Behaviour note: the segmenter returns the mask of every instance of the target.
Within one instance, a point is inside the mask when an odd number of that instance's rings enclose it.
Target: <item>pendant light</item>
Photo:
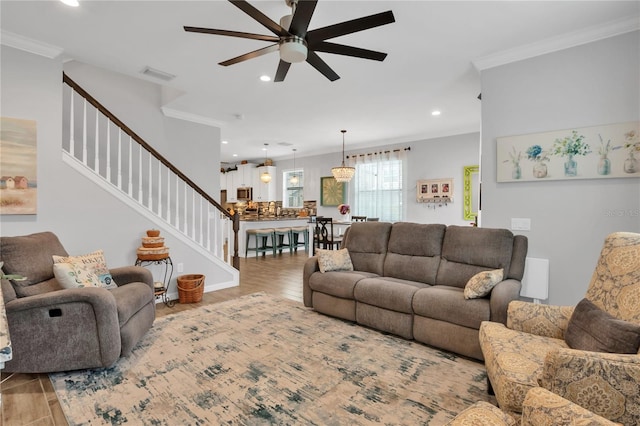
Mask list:
[[[266,164],[267,162],[267,149],[268,143],[264,143],[265,147],[264,149],[265,153],[265,170],[260,176],[260,180],[265,183],[269,183],[270,182],[272,178],[268,171]]]
[[[295,161],[295,157],[296,149],[292,149],[293,153],[293,173],[290,179],[290,184],[294,186],[298,185],[299,181],[299,178],[296,170]]]
[[[344,157],[344,147],[345,143],[344,141],[346,130],[341,130],[342,134],[342,162],[341,166],[332,168],[331,171],[333,175],[337,182],[349,182],[353,177],[355,173],[355,168],[353,167],[345,166]]]

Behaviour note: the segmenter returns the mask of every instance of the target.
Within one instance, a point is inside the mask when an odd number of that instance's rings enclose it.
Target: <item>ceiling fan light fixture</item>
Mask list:
[[[345,166],[344,157],[345,159],[344,152],[344,139],[346,130],[341,130],[342,134],[343,143],[342,152],[342,162],[341,166],[335,167],[331,169],[332,174],[337,182],[348,182],[352,179],[355,174],[355,167]]]
[[[292,36],[285,39],[280,43],[279,50],[281,60],[290,63],[297,63],[305,61],[307,58],[308,50],[305,41],[301,38],[296,36]]]

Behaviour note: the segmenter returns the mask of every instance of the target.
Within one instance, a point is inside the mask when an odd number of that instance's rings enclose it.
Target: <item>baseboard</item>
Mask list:
[[[238,287],[240,283],[235,283],[232,281],[228,281],[226,282],[218,283],[210,285],[205,284],[204,293],[207,293],[233,287]],[[179,298],[178,291],[166,293],[169,300],[173,300],[177,301]],[[163,303],[161,298],[156,298],[156,304]]]

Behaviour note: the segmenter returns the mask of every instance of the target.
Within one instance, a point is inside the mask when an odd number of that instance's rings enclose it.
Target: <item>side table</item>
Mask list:
[[[156,298],[162,298],[163,303],[168,307],[172,307],[175,305],[175,301],[169,299],[167,294],[168,288],[173,272],[173,264],[171,259],[168,255],[167,257],[153,260],[136,258],[135,266],[141,266],[145,267],[151,265],[159,265],[164,268],[164,272],[162,276],[162,288],[156,287],[156,282],[154,282],[154,292]]]

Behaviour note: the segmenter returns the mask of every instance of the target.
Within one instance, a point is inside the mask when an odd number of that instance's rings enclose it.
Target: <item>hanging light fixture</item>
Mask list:
[[[265,170],[260,176],[260,180],[265,183],[269,183],[270,182],[272,178],[268,171],[266,164],[267,162],[267,149],[268,143],[264,143],[265,147],[264,149],[265,153]]]
[[[343,142],[342,151],[342,162],[341,166],[332,168],[331,171],[336,181],[341,182],[349,182],[353,177],[355,173],[355,168],[353,167],[345,166],[344,157],[344,143],[345,145],[344,139],[346,130],[341,130],[342,134],[342,144]]]
[[[293,185],[297,185],[299,182],[299,178],[296,170],[295,161],[295,157],[296,149],[292,149],[293,153],[293,173],[290,179],[290,184]]]

